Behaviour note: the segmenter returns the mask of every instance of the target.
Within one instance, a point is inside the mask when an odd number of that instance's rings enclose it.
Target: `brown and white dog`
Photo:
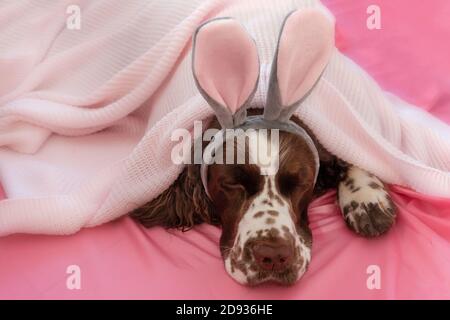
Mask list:
[[[217,19],[200,26],[195,35],[193,62],[195,80],[202,94],[217,114],[209,126],[218,129],[240,128],[248,124],[247,114],[255,118],[257,123],[267,123],[274,127],[280,126],[276,153],[272,154],[270,164],[277,163],[276,171],[257,162],[210,163],[207,167],[197,164],[187,165],[176,181],[159,196],[130,214],[147,227],[158,226],[186,229],[203,222],[220,225],[222,229],[220,247],[226,270],[238,283],[252,285],[272,281],[287,285],[292,284],[304,274],[311,259],[312,236],[308,225],[307,208],[311,200],[331,188],[337,188],[338,203],[346,223],[350,229],[365,237],[375,237],[388,231],[395,221],[396,209],[384,184],[375,176],[357,167],[346,163],[327,152],[315,138],[312,131],[292,114],[316,83],[325,67],[332,49],[334,34],[328,18],[313,9],[290,14],[283,24],[273,65],[267,102],[263,109],[248,109],[259,77],[259,69],[255,44],[234,19]],[[245,140],[245,159],[256,158],[260,148],[275,148],[271,135],[257,135],[261,129],[258,125]],[[299,130],[283,130],[287,122]],[[225,142],[220,148],[226,152]]]

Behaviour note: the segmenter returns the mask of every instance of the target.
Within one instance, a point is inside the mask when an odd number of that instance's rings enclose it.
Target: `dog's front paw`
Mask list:
[[[388,231],[395,222],[396,212],[396,208],[390,196],[383,183],[375,176],[355,166],[350,166],[345,176],[338,186],[338,202],[347,225],[358,234],[367,237],[373,237],[378,236]]]

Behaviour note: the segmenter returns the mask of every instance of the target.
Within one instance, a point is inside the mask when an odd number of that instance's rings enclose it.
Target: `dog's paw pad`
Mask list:
[[[374,237],[382,234],[388,231],[395,222],[396,212],[396,208],[382,182],[376,177],[356,167],[350,167],[345,177],[340,183],[338,189],[338,195],[339,205],[345,220],[348,226],[357,233],[366,237]]]

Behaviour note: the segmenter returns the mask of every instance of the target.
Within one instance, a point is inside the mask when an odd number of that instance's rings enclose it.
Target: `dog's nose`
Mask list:
[[[253,246],[252,250],[255,260],[259,267],[265,270],[277,271],[281,271],[287,268],[291,264],[293,255],[293,246],[286,243],[256,242]]]

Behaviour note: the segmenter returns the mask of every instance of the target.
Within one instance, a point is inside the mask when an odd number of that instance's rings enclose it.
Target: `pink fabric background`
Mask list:
[[[398,220],[393,230],[387,235],[375,240],[368,240],[357,237],[347,230],[335,204],[334,194],[330,193],[316,200],[310,207],[310,217],[314,238],[312,263],[308,272],[296,286],[285,288],[269,285],[256,288],[242,287],[233,281],[224,270],[218,247],[219,229],[208,225],[202,225],[186,233],[155,228],[150,230],[142,229],[127,217],[93,229],[85,229],[72,236],[48,236],[14,235],[0,239],[0,298],[115,298],[236,299],[373,298],[382,299],[405,298],[450,298],[450,200],[426,197],[403,188],[392,186],[393,196],[400,209]],[[450,30],[450,3],[445,0],[422,1],[418,0],[378,0],[382,15],[382,30],[370,30],[366,28],[366,8],[374,1],[325,0],[324,4],[335,14],[337,22],[337,46],[365,69],[387,90],[414,104],[421,106],[450,124],[450,62],[448,58]],[[81,267],[81,290],[67,290],[66,285],[66,267],[74,264]],[[368,265],[378,265],[381,269],[381,290],[369,290],[366,285]]]

